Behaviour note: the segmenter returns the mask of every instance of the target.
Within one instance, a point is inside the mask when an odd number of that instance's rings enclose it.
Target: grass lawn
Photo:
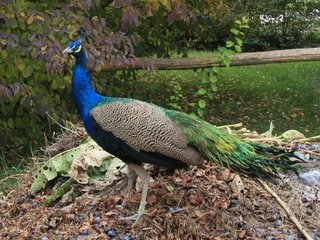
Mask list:
[[[320,134],[320,62],[302,62],[300,63],[292,63],[272,64],[255,66],[237,67],[224,69],[220,83],[222,98],[227,104],[223,104],[218,102],[215,104],[225,110],[220,115],[225,119],[230,117],[241,120],[247,124],[249,128],[261,131],[266,130],[271,120],[276,125],[276,132],[281,132],[290,129],[295,129],[309,135],[313,135]]]
[[[275,124],[275,132],[279,134],[286,130],[293,129],[300,131],[308,136],[320,134],[320,62],[299,62],[297,63],[267,64],[261,65],[223,68],[219,77],[218,85],[219,89],[216,93],[214,100],[209,105],[210,110],[207,118],[214,123],[218,125],[232,123],[243,122],[248,129],[263,132],[269,129],[270,120]],[[192,111],[185,104],[196,100],[194,93],[197,89],[197,85],[201,78],[200,74],[196,75],[193,70],[175,70],[171,71],[160,71],[149,74],[145,72],[139,72],[139,79],[145,79],[134,83],[132,96],[137,98],[154,102],[161,105],[168,104],[170,101],[169,97],[174,94],[173,87],[175,83],[179,83],[182,88],[182,92],[181,105],[184,111]],[[149,82],[150,89],[146,92],[145,88],[145,81]]]
[[[12,164],[8,164],[5,157],[6,156],[0,155],[0,199],[1,199],[3,194],[3,190],[7,188],[13,188],[17,186],[18,186],[19,183],[16,177],[12,176],[14,177],[8,179],[5,181],[3,181],[3,179],[11,175],[14,175],[23,173],[23,164],[25,164],[21,162],[18,164],[13,164],[16,166],[12,166]]]

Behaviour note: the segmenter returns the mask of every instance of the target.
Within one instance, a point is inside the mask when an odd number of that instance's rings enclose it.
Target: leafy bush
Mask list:
[[[106,26],[105,19],[96,17],[88,18],[86,12],[82,10],[82,6],[76,3],[61,4],[53,9],[51,4],[38,2],[35,3],[21,0],[17,0],[12,3],[1,3],[0,8],[0,88],[0,107],[1,111],[0,130],[0,151],[7,153],[10,149],[19,152],[29,150],[30,145],[36,145],[51,137],[57,129],[57,125],[50,121],[75,120],[76,116],[70,93],[70,76],[71,62],[62,55],[62,50],[69,41],[75,39],[79,26],[95,26],[90,33],[95,42],[89,46],[89,58],[98,60],[90,60],[91,68],[99,73],[103,60],[114,58],[116,62],[126,60],[123,53],[132,54],[133,48],[139,39],[136,35],[128,36],[121,32],[113,33]],[[102,57],[100,52],[105,52]]]
[[[1,36],[0,49],[1,49],[0,68],[1,79],[0,88],[0,106],[1,110],[0,133],[1,142],[0,148],[3,150],[7,147],[17,150],[36,144],[43,138],[43,131],[49,132],[52,128],[48,123],[46,113],[49,113],[56,121],[61,116],[63,119],[67,114],[67,110],[70,106],[70,101],[61,98],[61,96],[68,94],[70,90],[65,86],[69,85],[68,75],[63,76],[62,69],[57,66],[50,69],[51,73],[47,71],[44,62],[37,59],[40,54],[44,54],[48,51],[52,52],[54,35],[51,35],[52,39],[40,47],[39,38],[43,36],[44,26],[46,21],[46,16],[33,10],[27,10],[34,8],[34,4],[17,1],[17,4],[6,4],[0,7]],[[40,48],[33,48],[38,45]]]
[[[317,35],[320,25],[320,14],[319,1],[317,0],[304,1],[288,0],[261,0],[257,1],[251,0],[241,0],[237,11],[249,15],[251,30],[248,34],[246,39],[245,50],[250,51],[259,51],[277,49],[283,49],[313,46],[320,43]]]

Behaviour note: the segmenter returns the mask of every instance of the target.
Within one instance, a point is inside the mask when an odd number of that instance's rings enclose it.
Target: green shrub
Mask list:
[[[45,10],[49,7],[43,3],[33,3],[20,0],[13,3],[0,3],[0,117],[0,151],[7,156],[15,157],[16,153],[29,152],[32,146],[37,146],[46,139],[50,139],[53,133],[58,130],[57,125],[52,124],[52,120],[60,122],[65,119],[75,119],[75,112],[70,93],[70,71],[65,71],[65,66],[71,70],[71,66],[61,54],[62,46],[74,37],[79,26],[78,22],[84,21],[81,13],[69,12],[69,16],[65,16],[61,11]],[[71,21],[77,24],[69,25]]]
[[[241,0],[238,11],[242,13],[246,13],[250,19],[250,25],[251,29],[247,35],[245,46],[245,51],[257,51],[294,48],[313,46],[320,43],[316,33],[319,32],[320,22],[320,16],[319,1],[317,0],[304,1],[288,0],[261,0],[257,1],[251,0]]]

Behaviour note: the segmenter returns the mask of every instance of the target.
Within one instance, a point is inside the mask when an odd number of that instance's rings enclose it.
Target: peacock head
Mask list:
[[[76,57],[78,55],[82,52],[82,49],[81,40],[77,40],[77,41],[72,42],[67,45],[67,46],[63,51],[64,54],[67,53],[71,54]]]

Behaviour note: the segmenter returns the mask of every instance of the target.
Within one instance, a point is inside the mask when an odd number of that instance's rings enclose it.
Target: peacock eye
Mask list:
[[[77,45],[79,46],[75,46],[74,52],[78,53],[79,52],[81,51],[81,45]]]

